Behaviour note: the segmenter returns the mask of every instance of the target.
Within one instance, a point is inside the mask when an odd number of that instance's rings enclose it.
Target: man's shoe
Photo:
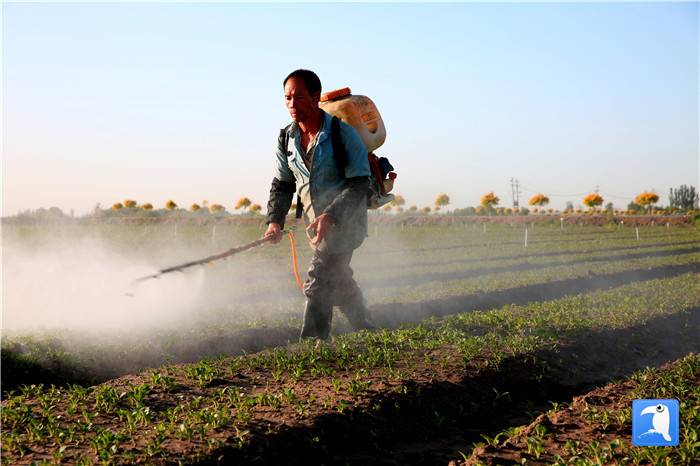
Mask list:
[[[300,337],[300,341],[306,337],[317,338],[327,340],[330,334],[332,317],[332,304],[315,298],[307,298],[304,316],[304,321]]]

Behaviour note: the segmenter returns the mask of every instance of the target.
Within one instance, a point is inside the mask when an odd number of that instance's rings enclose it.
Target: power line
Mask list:
[[[534,194],[543,193],[547,192],[546,193],[548,197],[571,197],[582,196],[588,194],[589,192],[578,193],[570,194],[552,194],[548,192],[541,190],[535,190],[526,186],[521,184],[523,188],[523,190]]]
[[[585,196],[591,192],[572,193],[568,194],[556,193],[550,193],[546,191],[540,190],[535,190],[526,186],[521,184],[525,192],[526,191],[534,194],[541,193],[546,193],[548,197],[570,197]],[[634,199],[637,195],[621,195],[608,192],[600,192],[598,184],[596,187],[595,191],[605,197],[627,200],[628,199]]]

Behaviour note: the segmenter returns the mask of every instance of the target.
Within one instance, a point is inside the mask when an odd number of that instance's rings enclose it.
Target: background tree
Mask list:
[[[260,213],[262,208],[260,204],[252,204],[250,207],[250,211],[254,213]]]
[[[388,212],[391,211],[392,207],[391,203],[389,203],[381,207],[384,212]]]
[[[614,206],[612,202],[608,202],[605,206],[605,210],[608,214],[612,215],[614,212]]]
[[[413,205],[408,208],[409,213],[410,212],[413,213],[417,212],[418,209],[416,205]]]
[[[199,211],[201,207],[196,203],[193,203],[190,208],[190,211],[195,212]]]
[[[118,202],[114,204],[113,204],[111,208],[113,210],[119,210],[123,208],[123,204]]]
[[[421,209],[421,212],[425,214],[429,214],[431,212],[431,208],[428,206],[426,206]]]
[[[586,206],[590,209],[594,211],[597,206],[601,206],[604,200],[600,194],[596,193],[591,193],[584,197],[582,202]]]
[[[250,199],[246,197],[241,197],[236,203],[234,207],[235,211],[241,209],[245,210],[250,207],[252,203]]]
[[[565,211],[573,213],[574,211],[574,206],[572,201],[567,201],[566,204]]]
[[[168,200],[165,205],[166,209],[173,211],[174,210],[178,207],[176,203],[172,200]]]
[[[146,211],[150,211],[153,209],[153,205],[150,203],[145,203],[141,205],[141,208]]]
[[[636,196],[635,203],[641,206],[645,207],[650,214],[653,206],[659,200],[659,196],[652,192],[645,191]]]
[[[125,208],[134,208],[137,206],[137,202],[134,200],[129,199],[125,200],[123,204]]]
[[[400,207],[404,205],[405,205],[405,200],[403,196],[397,194],[394,198],[391,203],[393,206]]]
[[[225,207],[223,205],[214,203],[216,204],[211,204],[209,207],[209,211],[212,213],[224,212],[225,211]]]
[[[530,198],[528,202],[529,206],[535,206],[542,207],[548,204],[550,200],[547,196],[541,193],[538,193]]]
[[[48,209],[48,216],[56,219],[61,218],[65,216],[63,212],[59,207],[53,206]]]
[[[436,207],[435,211],[438,211],[441,207],[449,205],[450,201],[450,199],[448,195],[444,193],[441,193],[436,197],[435,202],[435,207]]]
[[[682,185],[676,189],[671,188],[669,197],[670,207],[687,211],[689,210],[698,209],[700,200],[694,186]]]
[[[480,200],[481,206],[490,214],[494,211],[494,207],[501,201],[493,192],[489,192],[482,196]]]
[[[631,201],[627,206],[627,212],[630,213],[638,213],[642,211],[643,210],[642,206],[641,206],[633,201]]]

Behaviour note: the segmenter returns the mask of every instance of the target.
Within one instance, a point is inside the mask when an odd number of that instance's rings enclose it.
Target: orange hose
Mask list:
[[[292,231],[288,231],[289,236],[291,245],[292,256],[293,270],[296,281],[301,291],[303,291],[303,284],[301,280],[298,268],[297,260],[296,247],[294,236]]]

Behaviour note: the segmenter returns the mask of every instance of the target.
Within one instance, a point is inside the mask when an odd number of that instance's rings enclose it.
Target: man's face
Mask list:
[[[286,106],[293,121],[298,123],[307,121],[317,111],[321,93],[317,92],[312,96],[308,91],[303,80],[299,78],[293,77],[288,79],[284,87],[284,94]]]

